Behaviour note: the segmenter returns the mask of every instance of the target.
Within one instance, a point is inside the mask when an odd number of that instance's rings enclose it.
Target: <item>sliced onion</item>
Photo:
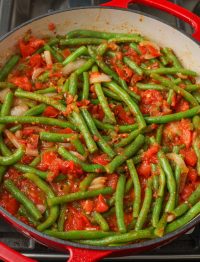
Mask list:
[[[110,82],[111,80],[110,76],[107,75],[103,73],[102,73],[95,72],[91,74],[90,77],[90,84],[97,83],[106,82]]]
[[[22,137],[22,130],[17,130],[15,133],[15,135],[17,139],[21,139]]]
[[[42,147],[43,149],[47,149],[53,147],[54,146],[54,142],[48,142],[42,141]]]
[[[16,97],[14,100],[13,104],[14,106],[23,105],[27,105],[31,104],[32,105],[36,105],[37,103],[38,102],[25,98],[20,98]]]
[[[166,154],[167,158],[173,161],[178,165],[176,166],[179,166],[182,172],[182,173],[186,173],[187,174],[189,170],[186,165],[184,161],[180,155],[175,153],[170,153]]]
[[[24,115],[24,113],[30,108],[28,106],[24,104],[25,105],[20,105],[16,106],[11,109],[11,116],[20,116]]]
[[[71,153],[81,160],[84,161],[85,161],[85,159],[82,155],[75,151],[70,151],[70,153]]]
[[[45,71],[44,68],[36,68],[33,70],[32,79],[34,81],[35,81],[39,75]]]
[[[44,52],[44,58],[47,65],[52,65],[53,64],[51,55],[50,51],[46,50]]]
[[[64,67],[63,66],[62,71],[63,75],[68,75],[83,65],[83,64],[87,61],[83,59],[79,59],[73,62],[71,62]]]
[[[183,79],[187,79],[188,77],[188,76],[181,73],[177,73],[176,75],[180,78]]]
[[[104,188],[106,180],[107,180],[107,177],[98,177],[94,179],[93,180],[91,184],[88,189],[91,190],[99,189]]]
[[[35,156],[35,157],[39,155],[37,154],[39,154],[37,149],[28,148],[27,146],[26,150],[25,154],[26,152],[26,155],[31,156]]]
[[[46,207],[45,206],[41,204],[38,204],[36,205],[37,207],[41,212],[42,213],[44,213],[46,209]]]
[[[0,102],[3,103],[5,98],[7,94],[11,92],[12,91],[8,88],[6,88],[0,91]]]
[[[21,146],[21,145],[17,138],[13,133],[6,129],[5,132],[5,133],[7,137],[16,148],[22,147]]]

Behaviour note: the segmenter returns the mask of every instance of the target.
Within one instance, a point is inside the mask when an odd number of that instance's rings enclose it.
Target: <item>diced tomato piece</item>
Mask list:
[[[70,128],[67,128],[59,130],[59,133],[68,134],[74,133],[74,131]]]
[[[153,145],[147,150],[147,151],[143,153],[143,157],[142,155],[143,160],[147,161],[151,163],[154,163],[155,162],[155,158],[157,154],[157,153],[159,150],[159,145],[157,144]]]
[[[54,118],[58,116],[59,112],[58,110],[51,106],[50,106],[46,107],[46,108],[43,113],[43,116]]]
[[[84,99],[80,101],[77,101],[76,103],[78,107],[84,107],[89,105],[90,103],[90,101],[85,99]]]
[[[124,65],[125,64],[119,65],[115,64],[114,67],[115,70],[120,77],[124,80],[128,82],[129,82],[133,74],[133,72],[128,66]]]
[[[176,112],[179,112],[188,110],[190,107],[188,102],[182,99],[177,103],[176,102],[175,108]]]
[[[46,171],[54,160],[57,158],[57,154],[55,152],[49,151],[45,151],[47,152],[43,152],[41,159],[41,164],[40,162],[39,168],[44,171]]]
[[[27,140],[27,147],[33,149],[37,149],[39,140],[39,135],[35,134],[33,134],[29,136]]]
[[[145,43],[141,42],[138,46],[139,49],[142,55],[145,59],[149,59],[153,58],[158,57],[161,55],[159,50],[156,49],[153,44],[147,43]]]
[[[134,121],[134,117],[129,113],[131,112],[126,112],[122,106],[120,105],[118,105],[114,107],[114,113],[116,117],[117,115],[120,124],[132,124],[136,121]]]
[[[21,160],[22,163],[25,164],[30,164],[34,158],[33,156],[23,155],[22,159]]]
[[[100,194],[98,197],[97,202],[96,200],[95,210],[100,213],[106,212],[109,208],[106,202],[104,197]]]
[[[147,161],[143,161],[139,166],[137,169],[139,176],[144,176],[142,177],[148,178],[151,174],[151,166]]]
[[[185,163],[187,164],[185,165],[195,166],[197,162],[197,157],[195,151],[191,148],[185,149],[187,148],[183,149],[179,152],[183,155]]]
[[[187,175],[187,179],[190,181],[188,182],[195,183],[198,177],[198,174],[196,169],[189,167],[189,171]]]
[[[10,80],[10,82],[14,84],[18,87],[26,91],[31,91],[32,87],[32,85],[29,79],[27,78],[29,77],[23,76],[20,76],[16,77],[12,77]]]
[[[2,192],[0,199],[0,206],[1,206],[7,210],[7,211],[13,215],[17,215],[16,214],[18,210],[20,205],[16,199],[11,196],[11,195],[6,192]]]
[[[90,104],[88,108],[89,112],[93,115],[93,117],[98,119],[99,120],[103,120],[103,119],[105,115],[103,110],[101,106],[102,105],[96,105]]]
[[[105,166],[106,165],[110,162],[109,157],[108,158],[107,154],[100,154],[102,155],[97,155],[93,157],[92,162],[97,164]]]
[[[187,184],[183,189],[182,193],[181,194],[181,199],[185,201],[187,200],[194,190],[194,185],[192,184]]]
[[[38,48],[42,47],[45,43],[45,41],[41,39],[38,39],[32,36],[29,39],[29,41],[25,42],[22,38],[19,42],[19,46],[22,56],[25,57],[32,55]]]
[[[62,52],[64,57],[66,58],[67,57],[71,54],[71,51],[67,48],[65,48]]]
[[[48,29],[51,31],[55,31],[56,27],[54,23],[52,22],[48,24]]]
[[[108,174],[107,177],[107,185],[108,187],[112,187],[113,189],[114,190],[115,190],[117,185],[118,179],[118,175],[116,174]]]
[[[44,62],[40,54],[34,54],[34,55],[30,57],[30,59],[29,63],[31,67],[35,68],[39,68],[39,67],[43,66]]]
[[[153,116],[159,115],[162,112],[163,98],[162,94],[159,91],[155,90],[148,90],[141,92],[141,95],[140,108],[143,114],[149,114]]]
[[[82,207],[85,212],[87,213],[91,213],[92,212],[94,208],[94,204],[93,200],[85,200],[81,202]]]

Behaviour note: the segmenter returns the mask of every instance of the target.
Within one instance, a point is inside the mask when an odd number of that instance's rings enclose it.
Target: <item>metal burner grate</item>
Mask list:
[[[80,6],[86,6],[97,5],[106,2],[105,0],[29,0],[0,0],[0,35],[4,34],[20,24],[39,15],[58,10],[62,10],[68,8]],[[178,261],[189,260],[195,261],[200,260],[200,225],[175,241],[168,245],[140,255],[135,255],[131,254],[127,257],[117,257],[104,259],[104,261],[161,261],[174,260]],[[53,261],[60,262],[65,261],[69,254],[64,254],[48,248],[37,243],[33,240],[29,239],[20,233],[16,231],[9,225],[2,221],[0,221],[0,241],[5,243],[29,257],[34,258],[40,261]],[[142,11],[161,18],[180,29],[191,33],[191,28],[183,22],[176,18],[156,10],[138,5],[134,5],[130,4],[129,8]],[[191,10],[196,6],[199,0],[174,0],[174,2]]]

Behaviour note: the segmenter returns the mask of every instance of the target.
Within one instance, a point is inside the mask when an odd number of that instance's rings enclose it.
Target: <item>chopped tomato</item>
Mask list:
[[[91,213],[92,212],[94,208],[94,204],[93,200],[85,200],[81,202],[82,207],[85,212],[87,213]]]
[[[64,57],[66,58],[67,57],[71,54],[71,51],[67,48],[65,48],[62,52]]]
[[[141,91],[141,95],[140,108],[143,114],[149,114],[153,116],[159,115],[162,113],[163,97],[162,95],[159,91],[155,90],[147,90],[142,92]]]
[[[22,163],[25,164],[30,164],[34,158],[33,156],[23,155],[22,159],[21,160]]]
[[[55,31],[56,27],[54,23],[52,22],[48,24],[48,29],[51,31]]]
[[[39,68],[39,67],[43,66],[44,62],[40,54],[34,54],[34,55],[30,57],[30,59],[29,63],[31,67],[35,68]]]
[[[100,154],[102,155],[97,155],[93,157],[92,162],[97,164],[105,166],[106,165],[110,162],[109,157],[108,158],[107,154]]]
[[[90,101],[85,99],[84,99],[80,101],[77,101],[76,103],[78,107],[84,107],[89,105],[90,103]]]
[[[108,187],[112,187],[113,189],[114,190],[115,190],[117,185],[118,179],[118,175],[116,174],[108,174],[107,177],[107,185]]]
[[[118,118],[120,124],[133,124],[135,122],[134,119],[133,115],[130,114],[130,112],[126,112],[122,106],[123,105],[116,105],[114,108],[114,112],[115,116]]]
[[[142,55],[145,59],[149,59],[159,57],[161,55],[159,50],[158,49],[154,47],[154,45],[149,42],[147,44],[147,40],[145,44],[145,42],[141,42],[138,46],[139,49]]]
[[[15,198],[14,198],[8,193],[4,191],[0,196],[1,196],[0,199],[0,206],[1,206],[7,210],[7,211],[13,215],[17,215],[16,214],[18,210],[20,205]]]
[[[103,119],[105,115],[103,110],[101,106],[102,105],[96,105],[90,104],[88,108],[89,112],[93,115],[93,117],[98,119],[99,120],[103,120]]]
[[[46,108],[43,113],[43,116],[54,118],[58,116],[59,112],[58,110],[51,106],[50,106],[46,107]]]
[[[137,169],[139,176],[144,176],[142,177],[148,178],[151,174],[151,166],[147,161],[143,161],[138,167]]]
[[[181,199],[184,201],[186,201],[192,193],[194,190],[194,185],[192,184],[187,184],[183,189],[181,193]]]
[[[143,160],[147,161],[151,163],[155,163],[157,159],[157,153],[159,150],[159,145],[157,144],[153,145],[147,150],[147,151],[143,153],[143,157],[142,155]]]
[[[98,199],[96,201],[95,210],[100,213],[106,212],[109,208],[106,202],[104,197],[100,194],[98,197]]]
[[[197,162],[197,157],[195,151],[191,148],[187,148],[183,149],[179,152],[183,155],[185,163],[187,164],[185,165],[195,166]]]
[[[37,149],[39,140],[39,135],[35,134],[33,134],[29,136],[27,140],[27,147],[33,149]]]
[[[189,167],[189,171],[187,175],[187,178],[189,182],[194,183],[195,183],[198,177],[198,174],[196,169]]]
[[[133,71],[127,66],[123,64],[120,65],[116,64],[115,63],[114,68],[115,70],[120,77],[124,80],[128,82],[130,82],[130,80],[133,74]]]
[[[175,108],[176,112],[179,112],[188,110],[190,107],[188,102],[182,99],[177,103],[176,102]]]
[[[74,131],[70,128],[67,128],[59,130],[59,133],[68,134],[74,133]]]
[[[32,55],[38,48],[42,47],[45,43],[45,41],[41,39],[38,39],[32,36],[31,36],[28,41],[25,42],[22,38],[19,42],[19,46],[22,56],[25,57]]]
[[[174,122],[172,122],[166,125],[164,130],[163,132],[164,142],[172,146],[173,145],[178,145],[185,144],[186,148],[188,148],[190,147],[192,142],[192,138],[191,121],[188,119],[182,119],[182,120]]]
[[[14,84],[18,87],[26,91],[31,91],[32,87],[32,85],[29,79],[27,78],[29,77],[23,76],[20,76],[16,77],[12,77],[10,80],[10,82]]]

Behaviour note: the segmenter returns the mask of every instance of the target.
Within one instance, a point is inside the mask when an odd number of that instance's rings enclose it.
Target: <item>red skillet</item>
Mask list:
[[[162,45],[169,46],[173,48],[179,57],[183,58],[184,65],[196,71],[200,74],[200,62],[199,64],[200,50],[198,44],[189,37],[177,30],[156,19],[141,13],[129,10],[122,10],[119,8],[127,8],[129,3],[135,2],[153,7],[167,12],[183,20],[191,25],[194,29],[193,37],[200,42],[200,18],[185,9],[165,0],[113,0],[103,6],[112,6],[110,8],[102,7],[94,7],[66,10],[37,18],[19,27],[10,33],[4,36],[0,41],[0,50],[7,54],[17,41],[30,27],[35,35],[44,33],[47,29],[49,22],[55,22],[58,29],[58,33],[63,34],[67,31],[79,28],[91,29],[120,32],[121,31],[131,31],[133,27],[137,29],[142,33]],[[193,227],[200,222],[200,215],[185,226],[161,238],[146,241],[142,243],[131,244],[126,246],[116,247],[95,247],[83,245],[53,238],[46,235],[26,225],[12,216],[2,208],[0,208],[0,215],[17,229],[27,235],[33,238],[37,241],[51,248],[70,252],[70,257],[69,261],[78,262],[85,261],[97,261],[102,258],[111,254],[118,255],[126,255],[144,251],[161,246],[175,239]],[[20,254],[0,242],[0,258],[5,261],[12,262],[31,262],[36,261]],[[2,53],[3,60],[6,59]],[[118,7],[117,9],[111,8]]]

